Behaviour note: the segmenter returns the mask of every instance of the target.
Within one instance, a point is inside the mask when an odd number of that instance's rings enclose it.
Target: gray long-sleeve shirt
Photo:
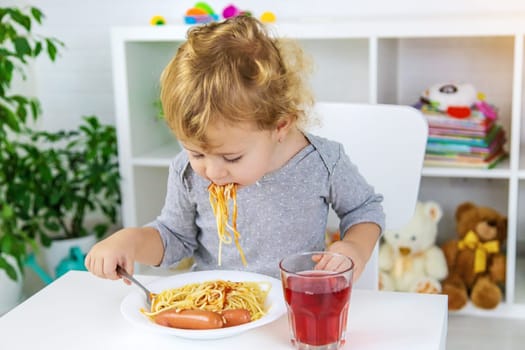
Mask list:
[[[168,267],[188,256],[194,256],[197,270],[226,269],[251,271],[278,277],[280,259],[292,253],[317,250],[324,250],[328,210],[330,204],[340,219],[340,232],[344,232],[353,225],[363,222],[375,222],[383,229],[385,219],[381,204],[382,196],[376,193],[361,175],[345,153],[341,144],[317,136],[306,134],[310,144],[299,152],[281,168],[262,177],[256,184],[241,188],[237,192],[237,202],[238,208],[237,227],[241,236],[240,243],[248,264],[243,267],[239,253],[234,243],[222,246],[222,265],[218,266],[219,242],[215,217],[209,202],[208,181],[195,173],[190,165],[185,151],[176,156],[170,166],[165,204],[158,218],[147,225],[156,228],[160,233],[166,251],[160,266]]]

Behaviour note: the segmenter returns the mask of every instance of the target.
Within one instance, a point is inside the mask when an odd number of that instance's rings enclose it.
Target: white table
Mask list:
[[[289,341],[288,324],[285,316],[270,324],[233,337],[217,340],[196,341],[145,331],[126,321],[119,311],[121,300],[137,286],[127,286],[121,281],[100,280],[87,272],[70,271],[0,318],[0,346],[1,350],[22,349],[60,350],[65,349],[156,349],[203,349],[230,350],[248,348],[279,350],[293,350]],[[447,301],[445,296],[371,291],[363,290],[352,290],[346,349],[370,350],[374,349],[405,350],[445,349],[447,326]],[[138,279],[146,282],[154,280],[154,276],[138,275]]]

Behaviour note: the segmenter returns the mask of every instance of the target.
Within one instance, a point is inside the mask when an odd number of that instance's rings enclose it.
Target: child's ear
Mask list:
[[[287,117],[280,119],[277,125],[276,130],[278,137],[279,140],[282,140],[288,133],[291,127],[292,123],[291,118]]]

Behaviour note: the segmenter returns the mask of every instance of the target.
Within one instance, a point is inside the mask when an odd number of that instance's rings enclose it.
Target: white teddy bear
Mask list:
[[[444,279],[448,273],[446,261],[442,250],[435,244],[437,233],[438,223],[442,216],[442,209],[435,201],[417,202],[414,215],[408,224],[398,231],[385,231],[379,252],[380,284],[380,289],[384,290],[429,293],[441,293],[441,288],[440,280]]]

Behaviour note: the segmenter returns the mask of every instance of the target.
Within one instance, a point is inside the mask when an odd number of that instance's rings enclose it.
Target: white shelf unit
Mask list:
[[[280,23],[275,25],[274,34],[298,40],[315,62],[312,84],[317,100],[375,103],[413,104],[425,88],[435,83],[452,81],[473,83],[500,110],[500,122],[507,131],[509,158],[490,170],[482,170],[428,167],[423,169],[420,200],[437,200],[443,206],[444,216],[440,223],[439,242],[455,237],[454,211],[457,205],[466,200],[493,207],[508,216],[507,273],[505,300],[495,311],[483,311],[469,307],[460,312],[464,314],[525,318],[525,238],[525,219],[518,214],[525,205],[525,132],[522,125],[525,114],[523,68],[525,64],[524,51],[525,22],[518,17],[421,17],[415,18],[338,18]],[[160,211],[164,198],[168,164],[180,147],[163,122],[157,119],[154,103],[157,98],[160,72],[184,40],[188,27],[183,24],[159,27],[119,27],[112,30],[113,69],[123,197],[123,222],[125,226],[142,225],[155,217]]]

